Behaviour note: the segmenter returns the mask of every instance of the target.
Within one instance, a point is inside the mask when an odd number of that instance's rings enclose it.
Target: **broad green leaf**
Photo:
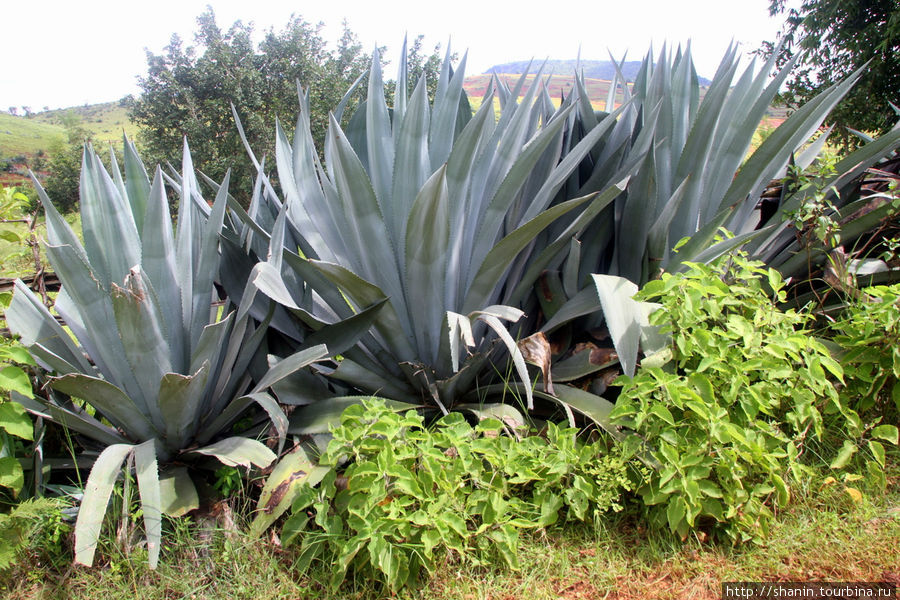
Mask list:
[[[19,367],[11,365],[0,369],[0,390],[5,391],[14,390],[26,396],[33,396],[31,382],[27,374]]]
[[[514,432],[527,427],[528,425],[522,413],[514,407],[508,404],[498,403],[486,403],[482,404],[459,404],[454,407],[455,410],[472,412],[480,421],[487,419],[496,419],[500,421]]]
[[[871,433],[872,437],[880,439],[891,443],[895,445],[898,445],[898,427],[894,425],[878,425],[872,429]]]
[[[0,487],[4,487],[13,491],[13,497],[17,497],[18,494],[22,489],[24,485],[24,473],[21,465],[16,457],[12,456],[0,457]]]
[[[882,444],[871,439],[868,443],[868,447],[870,451],[879,465],[884,469],[885,463],[885,450]]]
[[[898,431],[896,425],[879,425],[872,428],[872,437],[880,439],[895,445],[896,446],[900,441],[898,441]]]
[[[9,434],[29,441],[33,440],[34,427],[23,406],[17,402],[7,401],[2,401],[0,404],[0,428]]]
[[[782,508],[786,507],[790,501],[790,492],[788,486],[780,476],[776,474],[771,474],[771,481],[776,491],[776,498],[778,506]]]
[[[843,468],[857,451],[857,446],[851,440],[845,440],[843,445],[839,451],[837,456],[830,465],[830,469],[838,469]]]
[[[672,495],[668,501],[666,514],[669,527],[674,532],[678,532],[684,520],[686,513],[685,501],[679,495]]]

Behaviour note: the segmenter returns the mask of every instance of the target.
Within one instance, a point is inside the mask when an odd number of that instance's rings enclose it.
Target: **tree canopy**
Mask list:
[[[179,162],[184,136],[188,139],[196,167],[217,181],[221,180],[228,168],[232,168],[231,193],[242,199],[249,195],[255,172],[241,141],[231,110],[231,103],[235,106],[250,144],[261,160],[263,154],[274,157],[275,122],[278,118],[290,131],[298,112],[298,82],[309,96],[312,135],[320,148],[325,137],[330,111],[337,105],[349,87],[368,67],[371,59],[345,21],[342,36],[331,49],[322,36],[323,23],[314,25],[295,15],[280,32],[270,28],[255,45],[253,25],[237,21],[225,32],[218,26],[212,8],[198,16],[194,45],[186,47],[178,36],[173,37],[160,56],[147,51],[148,73],[138,81],[143,93],[131,102],[130,117],[143,128],[139,143],[152,162]],[[407,55],[410,64],[417,73],[427,72],[435,82],[440,63],[437,52],[426,56],[420,36],[410,44]]]
[[[785,14],[786,19],[777,41],[766,42],[760,50],[761,55],[771,56],[781,41],[779,66],[784,64],[796,54],[802,54],[780,98],[788,105],[796,105],[811,99],[823,88],[842,79],[868,62],[865,75],[845,99],[831,114],[831,120],[836,126],[836,136],[845,147],[853,147],[860,141],[849,129],[876,134],[884,133],[898,121],[898,114],[891,105],[900,106],[900,0],[803,0],[798,8],[787,8],[785,0],[770,0],[770,12],[773,16]]]
[[[197,168],[219,181],[230,167],[234,191],[249,190],[254,170],[239,137],[230,106],[236,106],[249,141],[255,150],[273,154],[275,118],[292,124],[298,110],[297,82],[308,89],[315,136],[322,137],[327,123],[327,111],[339,101],[347,86],[365,70],[369,60],[354,34],[346,26],[335,50],[330,50],[321,35],[321,24],[314,26],[295,15],[281,32],[268,30],[257,47],[253,40],[253,26],[237,21],[224,33],[216,23],[212,8],[198,17],[195,45],[185,48],[178,36],[173,36],[163,55],[147,52],[148,73],[138,81],[143,93],[131,104],[130,117],[144,129],[139,142],[154,162],[179,161],[184,136],[188,138]]]

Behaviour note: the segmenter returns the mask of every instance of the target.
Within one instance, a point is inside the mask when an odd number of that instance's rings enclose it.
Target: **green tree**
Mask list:
[[[198,28],[194,46],[185,47],[175,35],[161,56],[147,52],[148,73],[140,79],[141,96],[131,102],[130,117],[144,129],[140,141],[152,162],[180,162],[183,137],[188,137],[196,167],[214,179],[220,180],[228,168],[232,169],[232,191],[236,194],[248,194],[255,171],[242,145],[230,108],[231,103],[236,106],[251,147],[273,157],[276,117],[291,126],[296,118],[298,109],[297,83],[308,90],[315,138],[323,141],[330,109],[337,104],[350,83],[366,70],[369,58],[345,22],[343,34],[334,49],[329,49],[321,34],[322,24],[313,25],[294,15],[282,31],[268,30],[257,47],[253,41],[253,27],[238,20],[225,32],[216,23],[214,11],[210,8],[197,19]]]
[[[799,8],[787,8],[785,0],[770,0],[770,15],[787,15],[777,41],[764,43],[758,53],[769,57],[782,42],[779,59],[780,67],[796,54],[803,53],[780,97],[788,106],[797,105],[811,99],[823,88],[845,77],[869,61],[864,77],[831,114],[831,120],[836,126],[836,137],[845,148],[855,147],[859,140],[849,129],[878,134],[888,131],[897,120],[897,114],[891,105],[900,106],[900,2],[896,0],[803,0]]]

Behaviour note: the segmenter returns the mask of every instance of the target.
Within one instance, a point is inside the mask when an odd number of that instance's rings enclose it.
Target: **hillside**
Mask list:
[[[493,76],[489,74],[466,76],[463,86],[474,108],[480,105],[481,100]],[[575,84],[574,75],[560,75],[544,76],[548,92],[557,105],[563,95],[568,96],[571,92]],[[610,86],[610,80],[586,79],[585,84],[588,94],[595,109],[600,110],[604,109]],[[521,75],[513,74],[501,74],[497,77],[509,87],[514,85]],[[534,74],[526,77],[527,85],[532,83],[534,79]],[[617,103],[622,102],[622,93],[618,90],[616,98]]]
[[[575,73],[577,68],[579,72],[583,72],[586,78],[608,80],[612,80],[615,75],[615,66],[611,61],[565,60],[548,60],[543,70],[544,74],[571,76]],[[527,71],[534,72],[544,63],[536,60],[529,65],[529,61],[518,61],[491,66],[486,73],[520,74]],[[623,75],[630,81],[634,79],[641,65],[641,61],[627,61],[622,66]]]
[[[126,108],[118,102],[109,102],[98,104],[80,106],[42,112],[35,114],[31,118],[38,122],[64,127],[66,120],[74,117],[80,119],[82,126],[93,134],[95,141],[119,143],[122,137],[123,131],[133,138],[139,129],[129,121]]]
[[[46,153],[56,145],[64,142],[66,138],[65,127],[67,123],[78,124],[93,134],[95,144],[104,145],[109,142],[120,144],[124,130],[131,138],[136,135],[138,128],[128,120],[127,110],[116,102],[112,102],[34,113],[28,116],[17,116],[0,112],[0,158],[9,158],[34,156],[41,151]]]
[[[40,150],[47,150],[55,143],[61,143],[65,138],[63,128],[29,118],[11,115],[0,111],[0,157],[6,158],[11,157],[34,155]]]

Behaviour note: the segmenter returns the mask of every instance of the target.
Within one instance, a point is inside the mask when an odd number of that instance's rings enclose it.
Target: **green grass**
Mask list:
[[[65,138],[63,127],[23,117],[17,117],[4,113],[0,113],[0,157],[14,157],[22,155],[33,155],[42,149],[46,151],[55,144],[63,142]]]
[[[120,146],[123,132],[134,140],[140,128],[128,119],[127,110],[116,102],[111,102],[36,113],[29,117],[0,113],[0,157],[32,156],[42,149],[45,153],[66,140],[64,120],[73,116],[80,120],[80,125],[93,134],[95,144],[104,145],[110,142]]]
[[[67,114],[73,114],[81,119],[81,125],[94,135],[94,139],[96,143],[112,142],[117,144],[121,142],[123,131],[133,140],[140,128],[130,121],[125,107],[120,106],[118,102],[106,103],[48,111],[37,114],[31,119],[40,123],[63,126],[63,120]]]
[[[719,599],[722,581],[900,581],[900,472],[894,465],[887,494],[870,494],[857,504],[839,490],[826,486],[808,490],[780,517],[765,545],[737,547],[715,544],[696,535],[684,542],[658,532],[648,532],[634,514],[616,515],[596,524],[553,529],[527,537],[522,546],[520,572],[499,568],[474,568],[449,557],[420,588],[402,590],[395,597],[425,600],[650,598]],[[151,571],[145,566],[146,554],[139,548],[128,557],[108,539],[104,543],[102,564],[94,568],[70,567],[68,554],[51,555],[36,547],[13,568],[0,576],[0,595],[13,599],[64,598],[96,600],[132,598],[159,599],[266,598],[315,599],[332,598],[370,600],[391,595],[361,578],[347,581],[337,594],[330,594],[320,582],[328,579],[324,572],[301,578],[290,569],[296,552],[282,548],[270,538],[253,541],[229,526],[229,511],[222,503],[200,522],[181,519],[167,537],[159,570]]]

